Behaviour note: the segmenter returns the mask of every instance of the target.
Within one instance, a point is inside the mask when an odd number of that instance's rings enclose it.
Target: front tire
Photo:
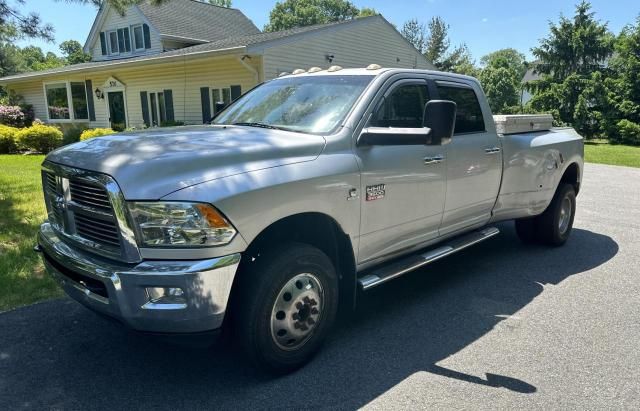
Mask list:
[[[255,262],[251,262],[243,273],[237,288],[239,295],[235,305],[236,313],[233,326],[236,331],[236,337],[248,359],[260,368],[270,372],[280,374],[293,371],[308,362],[319,349],[326,338],[334,322],[338,305],[338,282],[335,270],[329,258],[320,250],[309,245],[298,243],[290,243],[265,251]]]

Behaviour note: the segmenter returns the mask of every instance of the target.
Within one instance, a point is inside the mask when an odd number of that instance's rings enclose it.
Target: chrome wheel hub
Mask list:
[[[323,292],[319,279],[313,275],[306,272],[295,276],[285,284],[278,294],[273,306],[271,317],[271,335],[277,346],[285,350],[292,350],[298,348],[308,341],[321,319],[323,304]]]
[[[567,230],[569,226],[571,218],[572,212],[572,203],[569,197],[565,197],[562,202],[560,210],[560,214],[558,223],[558,227],[561,234],[564,234]]]

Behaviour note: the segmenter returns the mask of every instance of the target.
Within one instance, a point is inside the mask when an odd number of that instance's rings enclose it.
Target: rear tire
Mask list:
[[[576,201],[575,188],[570,184],[563,183],[558,188],[551,203],[544,213],[537,218],[536,225],[537,236],[539,241],[544,244],[552,246],[562,246],[567,240],[571,232],[575,215],[576,207]]]
[[[289,243],[263,252],[255,262],[250,262],[242,274],[237,289],[238,295],[235,306],[234,327],[237,340],[247,358],[259,368],[272,373],[281,374],[296,370],[308,362],[320,348],[329,332],[335,319],[338,303],[338,281],[336,272],[329,258],[320,249],[301,243]]]
[[[535,217],[519,219],[515,221],[516,232],[521,241],[526,244],[537,243],[553,246],[561,246],[566,242],[571,232],[575,215],[576,207],[576,201],[575,188],[570,184],[561,183],[558,188],[550,204],[544,212],[540,215]]]

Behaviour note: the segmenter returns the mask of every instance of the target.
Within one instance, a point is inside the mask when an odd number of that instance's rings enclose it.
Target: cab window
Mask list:
[[[410,84],[399,86],[386,96],[374,113],[370,121],[370,126],[375,127],[414,128],[419,128],[423,127],[423,118],[424,108],[429,99],[427,85]]]
[[[483,115],[476,93],[470,88],[457,87],[438,85],[438,89],[439,99],[454,101],[457,105],[457,110],[455,128],[454,134],[476,133],[485,131],[485,127]]]

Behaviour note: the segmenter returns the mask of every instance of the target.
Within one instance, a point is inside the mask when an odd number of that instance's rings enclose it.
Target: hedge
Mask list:
[[[84,141],[93,138],[106,135],[114,134],[116,132],[110,128],[96,128],[94,129],[88,129],[83,131],[80,136],[80,141]]]
[[[33,126],[19,130],[15,135],[18,145],[22,148],[39,152],[45,154],[60,146],[63,141],[63,133],[58,128],[41,124],[35,124]]]
[[[10,154],[18,152],[18,145],[16,139],[16,135],[19,130],[16,128],[4,125],[0,125],[0,154]]]

